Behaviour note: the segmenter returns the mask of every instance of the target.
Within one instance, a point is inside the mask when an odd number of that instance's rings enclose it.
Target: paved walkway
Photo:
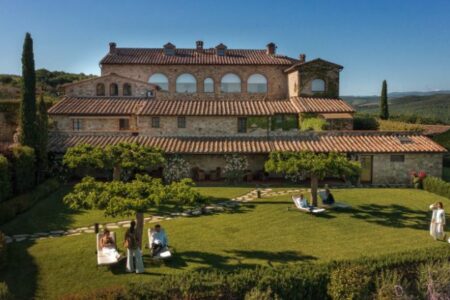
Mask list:
[[[172,213],[167,216],[153,216],[144,218],[144,223],[155,223],[170,220],[174,218],[181,217],[197,216],[214,212],[219,212],[229,208],[238,207],[240,202],[248,202],[257,199],[258,190],[255,189],[242,196],[230,199],[230,201],[226,201],[210,205],[203,208],[197,208],[177,213]],[[6,241],[7,243],[56,238],[64,236],[77,236],[83,234],[90,234],[95,232],[95,226],[90,226],[88,227],[83,227],[65,230],[56,230],[45,232],[37,232],[33,234],[18,234],[10,236],[6,236]],[[305,189],[293,189],[281,191],[274,191],[269,188],[264,189],[260,189],[261,197],[270,197],[305,191]],[[131,220],[125,220],[104,224],[100,224],[99,227],[111,229],[126,228],[130,226]]]

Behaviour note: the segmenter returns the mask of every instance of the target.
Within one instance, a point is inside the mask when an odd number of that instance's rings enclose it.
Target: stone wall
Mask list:
[[[220,82],[222,77],[228,73],[234,73],[241,78],[241,92],[231,96],[243,98],[253,97],[253,94],[247,94],[247,80],[250,75],[257,73],[264,75],[267,79],[268,83],[268,88],[267,97],[271,99],[285,99],[288,95],[286,75],[283,71],[287,66],[276,66],[260,65],[262,66],[232,65],[179,65],[111,65],[102,65],[102,75],[108,74],[113,72],[123,76],[128,77],[147,82],[151,75],[155,73],[163,73],[169,78],[169,97],[185,97],[186,94],[179,95],[176,91],[176,78],[183,73],[189,73],[195,76],[197,80],[197,92],[203,91],[203,81],[208,77],[214,79],[214,97],[221,98],[220,87]],[[257,94],[259,98],[265,95]]]
[[[65,89],[65,95],[69,96],[82,97],[90,97],[97,96],[96,90],[97,84],[102,83],[105,85],[105,96],[110,96],[110,84],[115,83],[118,85],[118,95],[123,97],[123,87],[126,82],[131,85],[132,96],[139,97],[144,97],[147,95],[147,91],[155,89],[153,88],[155,87],[146,83],[128,79],[120,76],[109,75],[111,76],[106,76],[79,82],[69,85]]]
[[[52,116],[53,124],[53,131],[64,132],[74,132],[73,127],[73,120],[77,119],[81,120],[82,126],[81,132],[123,132],[124,130],[119,130],[119,125],[120,119],[129,119],[130,129],[127,131],[136,131],[136,118],[131,116],[97,117],[81,116],[83,117],[75,116]]]
[[[377,154],[373,156],[373,184],[406,184],[410,183],[410,176],[413,171],[424,171],[429,175],[441,178],[443,170],[442,168],[443,164],[443,154],[435,154],[420,153],[416,154],[405,154],[405,158],[404,162],[391,162],[391,154]]]
[[[225,155],[216,155],[210,154],[212,155],[182,155],[191,165],[191,167],[197,167],[203,170],[207,173],[216,170],[217,167],[221,167],[222,171],[226,164],[225,159]],[[268,159],[268,155],[262,154],[257,154],[253,155],[246,155],[249,163],[249,169],[253,172],[261,171],[264,167],[264,162]]]

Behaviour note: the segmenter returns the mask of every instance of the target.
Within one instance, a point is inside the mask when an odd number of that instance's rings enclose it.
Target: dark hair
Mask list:
[[[110,233],[110,230],[106,228],[104,228],[103,233],[105,234]]]
[[[132,222],[131,220],[129,231],[130,233],[134,233],[136,224],[137,223],[133,220]]]
[[[155,228],[160,228],[162,226],[159,224],[157,224],[156,223]]]
[[[441,202],[437,202],[438,207],[442,209],[443,209],[443,203]]]

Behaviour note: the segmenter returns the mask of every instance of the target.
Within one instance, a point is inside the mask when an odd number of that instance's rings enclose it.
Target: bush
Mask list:
[[[14,299],[12,295],[9,291],[8,287],[5,282],[0,282],[0,300],[10,300]]]
[[[370,293],[369,288],[370,280],[369,271],[366,266],[360,265],[344,265],[339,266],[332,271],[330,277],[330,282],[328,288],[328,292],[332,299],[340,300],[341,299],[355,300],[360,299],[366,299]]]
[[[225,178],[228,182],[233,183],[242,182],[243,178],[247,171],[249,165],[246,156],[241,155],[237,154],[233,154],[231,155],[226,155],[225,158],[226,164],[224,168],[224,174],[223,174]]]
[[[362,115],[356,114],[353,120],[353,126],[354,130],[378,130],[379,126],[379,124],[376,118],[372,116],[368,115]]]
[[[447,198],[450,199],[450,183],[447,182],[441,179],[436,177],[428,176],[423,181],[423,189],[436,194]]]
[[[185,178],[190,178],[191,176],[191,165],[184,159],[180,156],[177,155],[173,157],[169,159],[168,159],[163,170],[163,177],[165,182],[167,183],[171,183],[175,181],[179,181]]]
[[[397,121],[387,120],[379,120],[379,130],[386,131],[405,131],[422,132],[425,128],[419,124],[414,124]]]
[[[0,154],[0,202],[1,202],[7,199],[11,196],[11,180],[9,170],[9,166],[8,161],[5,157]]]
[[[300,123],[300,130],[303,131],[323,131],[325,128],[326,130],[327,123],[324,119],[318,118],[304,118]]]
[[[376,291],[373,296],[374,300],[390,300],[392,299],[401,300],[413,299],[407,295],[409,285],[406,280],[403,279],[401,275],[400,276],[398,272],[395,271],[391,272],[382,272],[378,279],[376,283]]]
[[[16,193],[22,193],[31,190],[35,185],[36,174],[35,165],[35,154],[34,150],[30,147],[26,146],[15,146],[12,150],[12,159],[14,179],[14,186]]]
[[[6,265],[7,257],[7,246],[5,236],[1,231],[0,234],[0,270]]]
[[[60,298],[62,300],[81,300],[100,299],[104,300],[123,299],[126,297],[125,290],[123,287],[121,287],[111,286],[113,287],[101,288],[86,293],[66,295]]]
[[[419,286],[421,293],[425,299],[450,299],[450,262],[447,260],[427,264],[423,265],[420,269]]]
[[[28,193],[17,196],[1,203],[0,204],[0,225],[3,224],[12,219],[18,214],[23,212],[31,207],[38,201],[46,197],[60,187],[60,182],[55,179],[49,179],[39,185],[32,191]]]

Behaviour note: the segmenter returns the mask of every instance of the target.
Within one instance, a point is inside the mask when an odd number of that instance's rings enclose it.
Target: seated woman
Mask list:
[[[111,235],[109,230],[105,228],[103,234],[103,235],[100,240],[100,246],[101,250],[104,255],[113,256],[118,259],[120,258],[120,255],[117,250],[115,242]]]
[[[326,198],[322,199],[322,203],[325,205],[333,205],[335,202],[334,197],[331,192],[327,187],[325,190],[325,197]]]
[[[307,200],[304,196],[303,194],[300,194],[299,200],[298,198],[299,203],[298,203],[301,208],[308,209],[311,211],[315,208],[313,207],[315,206],[309,205]]]
[[[152,256],[156,256],[157,255],[168,246],[168,240],[164,230],[163,230],[159,224],[156,224],[151,234],[152,236],[152,246],[151,244],[152,250]]]

